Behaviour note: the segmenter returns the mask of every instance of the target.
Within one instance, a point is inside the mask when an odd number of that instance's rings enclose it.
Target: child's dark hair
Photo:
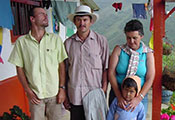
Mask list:
[[[131,78],[126,78],[123,83],[122,86],[122,88],[126,87],[127,88],[134,87],[136,91],[137,94],[138,90],[138,87],[136,81]]]
[[[124,29],[125,34],[127,32],[138,31],[139,33],[139,35],[143,36],[144,34],[143,26],[141,22],[140,21],[135,19],[136,20],[132,20],[127,23],[126,24],[125,28]]]

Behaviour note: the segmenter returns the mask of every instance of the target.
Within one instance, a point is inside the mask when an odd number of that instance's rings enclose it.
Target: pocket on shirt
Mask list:
[[[102,69],[102,63],[101,56],[98,54],[90,54],[90,60],[92,67],[92,68],[97,69]]]
[[[54,65],[58,64],[57,56],[58,50],[56,49],[46,49],[46,59],[47,65],[48,63],[52,65],[53,63]]]

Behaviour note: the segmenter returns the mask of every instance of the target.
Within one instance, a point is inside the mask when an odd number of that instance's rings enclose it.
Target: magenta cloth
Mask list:
[[[4,63],[1,57],[2,45],[0,45],[0,63],[4,64]]]
[[[151,18],[150,21],[150,31],[153,31],[154,26],[153,28],[154,25],[153,24],[153,18]]]

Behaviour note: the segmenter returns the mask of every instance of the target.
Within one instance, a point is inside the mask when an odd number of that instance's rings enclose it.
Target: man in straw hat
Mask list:
[[[92,13],[90,7],[83,5],[77,7],[74,14],[72,14],[68,15],[68,19],[74,23],[77,29],[77,32],[65,41],[65,46],[68,56],[68,58],[66,62],[67,64],[68,71],[68,75],[69,79],[67,79],[68,83],[68,97],[70,102],[70,106],[71,120],[85,120],[85,116],[83,107],[82,102],[84,96],[93,89],[102,88],[105,93],[107,90],[107,71],[108,67],[109,49],[107,39],[103,36],[91,30],[90,29],[91,25],[96,22],[98,17],[97,14]]]

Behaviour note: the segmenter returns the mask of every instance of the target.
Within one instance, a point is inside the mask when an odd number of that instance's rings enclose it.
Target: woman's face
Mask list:
[[[129,47],[133,50],[135,50],[139,49],[140,45],[140,42],[143,37],[143,35],[141,36],[138,31],[130,31],[132,32],[127,32],[125,33],[128,47]]]

